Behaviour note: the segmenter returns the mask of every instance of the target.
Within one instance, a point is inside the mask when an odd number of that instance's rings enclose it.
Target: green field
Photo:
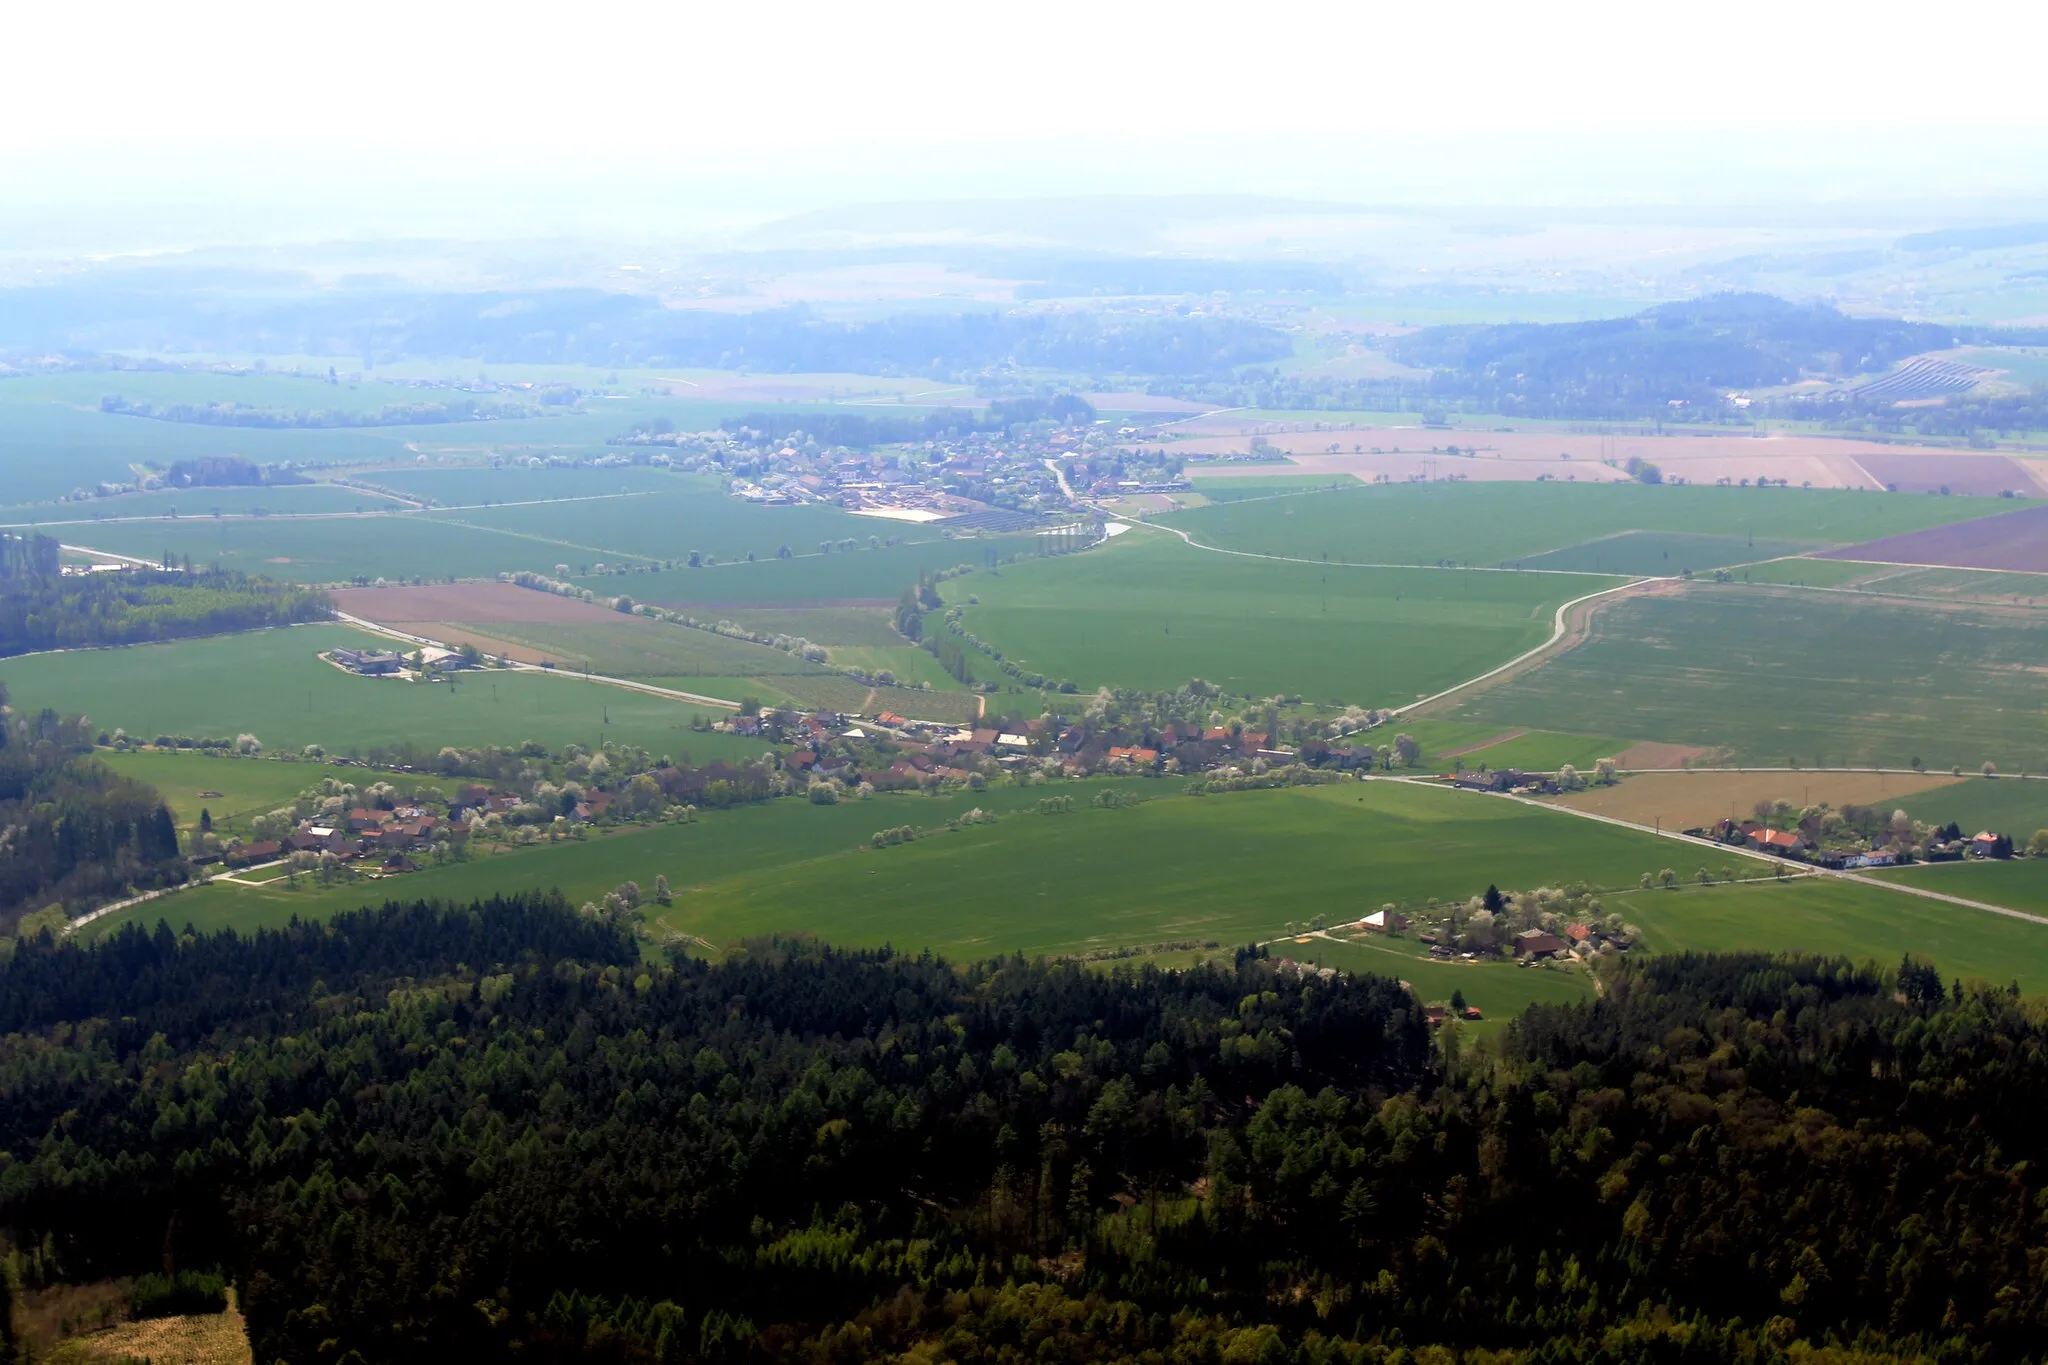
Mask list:
[[[1352,475],[1277,474],[1255,478],[1206,476],[1197,468],[1188,472],[1194,489],[1214,504],[1234,503],[1279,496],[1364,486]]]
[[[1524,568],[1667,577],[1745,563],[1810,548],[1812,542],[1661,531],[1629,531],[1514,561],[1514,566]]]
[[[156,787],[181,829],[195,828],[202,808],[211,814],[215,829],[231,834],[249,818],[290,803],[299,793],[330,777],[359,787],[386,780],[408,792],[426,785],[447,794],[460,779],[447,779],[417,774],[401,774],[312,762],[153,750],[125,752],[100,751],[96,756],[113,770]],[[219,797],[202,797],[200,792],[220,792]]]
[[[2048,915],[2048,858],[2028,858],[2009,860],[1975,860],[1958,863],[1925,864],[1879,873],[1883,880],[1897,881],[1937,892],[1972,899],[2040,915]],[[1999,970],[1988,967],[1982,973],[2000,981],[2007,979]],[[2048,926],[2027,926],[2038,933],[2048,935]],[[2004,972],[2014,972],[2017,968],[2007,967]]]
[[[880,607],[766,607],[743,606],[703,612],[703,616],[732,621],[756,633],[789,635],[823,645],[873,649],[892,649],[904,645],[904,638],[894,628],[892,609]]]
[[[964,602],[970,588],[980,601],[965,608],[965,627],[1028,670],[1081,684],[1170,689],[1198,675],[1243,695],[1299,694],[1310,700],[1393,707],[1472,676],[1548,639],[1557,604],[1605,585],[1604,580],[1572,576],[1304,565],[1209,553],[1157,532],[1138,530],[1089,553],[1007,566],[999,576],[981,574],[945,585],[947,603]]]
[[[409,742],[431,750],[444,746],[517,745],[531,738],[555,748],[573,741],[589,747],[609,739],[700,762],[759,753],[760,742],[689,730],[690,719],[702,710],[681,702],[563,676],[492,671],[459,675],[455,686],[350,676],[316,657],[335,646],[388,643],[345,626],[313,625],[128,648],[52,653],[0,661],[16,706],[85,713],[104,731],[120,727],[145,741],[158,733],[231,737],[249,731],[269,748],[297,749],[315,742],[344,755]]]
[[[817,553],[820,541],[854,539],[865,550],[870,539],[937,540],[940,533],[918,525],[854,515],[838,508],[819,505],[768,507],[730,498],[719,479],[700,475],[668,475],[655,491],[631,497],[485,508],[433,514],[433,518],[560,543],[577,551],[576,562],[623,555],[660,561],[685,559],[692,553],[716,556],[720,561],[774,558],[783,545],[798,553]],[[621,475],[628,470],[593,470],[592,474]]]
[[[388,469],[360,475],[363,481],[448,508],[483,504],[587,498],[615,499],[618,495],[676,491],[679,476],[657,467],[521,466],[498,468],[476,463]]]
[[[1159,518],[1208,545],[1248,551],[1355,563],[1414,564],[1444,561],[1509,566],[1630,531],[1712,538],[1719,564],[1765,557],[1745,550],[1751,539],[1765,546],[1851,544],[1889,534],[1989,515],[2011,504],[1826,490],[1772,490],[1628,484],[1588,486],[1546,483],[1443,483],[1372,486],[1193,509]],[[1655,572],[1631,557],[1627,572]],[[1665,543],[1644,563],[1662,565]],[[1575,558],[1556,567],[1589,570]],[[1743,553],[1728,542],[1742,540]]]
[[[2016,980],[2029,993],[2048,991],[2048,927],[1834,879],[1804,878],[1783,883],[1753,883],[1631,893],[1608,898],[1607,906],[1644,930],[1645,945],[1654,951],[1801,951],[1840,955],[1891,969],[1909,952],[1930,959],[1945,973],[2003,984]],[[1673,852],[1672,866],[1687,868],[1689,851]],[[1974,895],[1945,883],[1939,889]]]
[[[755,677],[828,674],[830,670],[785,651],[705,630],[622,613],[610,613],[614,619],[579,621],[451,623],[477,635],[520,645],[561,662],[568,669],[629,678],[665,685],[660,679],[684,677]]]
[[[416,512],[364,517],[221,520],[186,518],[80,527],[62,537],[66,542],[147,559],[189,556],[193,562],[308,583],[492,576],[500,572],[550,569],[565,549],[560,545],[430,520]]]
[[[875,549],[868,548],[867,535],[889,532],[864,532],[855,551],[819,553],[816,543],[791,543],[791,559],[775,559],[773,544],[753,562],[726,559],[711,567],[576,578],[577,583],[605,596],[625,592],[639,600],[686,609],[701,615],[740,613],[748,608],[854,603],[893,605],[923,572],[937,572],[963,565],[985,570],[992,551],[999,559],[1035,557],[1044,543],[1035,536],[932,538]],[[975,586],[965,581],[953,590],[962,600]],[[862,518],[870,527],[888,524]],[[756,509],[767,513],[800,509]]]
[[[401,505],[387,497],[333,484],[313,483],[250,488],[234,487],[146,491],[76,502],[0,507],[0,525],[39,525],[67,540],[88,537],[95,524],[112,519],[151,518],[211,519],[216,512],[236,516],[260,510],[273,514],[346,513],[358,510],[388,510]]]
[[[1975,770],[1988,759],[2007,771],[2048,767],[2048,701],[2036,672],[2048,652],[2048,624],[2019,615],[1919,606],[1836,593],[1713,585],[1674,595],[1616,600],[1599,613],[1587,642],[1459,706],[1456,718],[1492,725],[1568,730],[1595,717],[1602,728],[1637,738],[1724,748],[1740,762],[1815,766],[1905,766],[1916,756],[1929,767]]]
[[[1956,823],[1970,833],[1985,830],[2010,833],[2022,844],[2037,830],[2048,827],[2048,781],[2007,777],[1987,779],[1979,777],[1905,798],[1898,804],[1917,820],[1939,824]]]

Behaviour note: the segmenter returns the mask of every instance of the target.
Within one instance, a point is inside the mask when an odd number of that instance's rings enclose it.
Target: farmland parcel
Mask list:
[[[1975,770],[1988,759],[2004,770],[2039,769],[2048,759],[2048,702],[2038,670],[2048,654],[2048,623],[2036,613],[1910,605],[1840,594],[1734,584],[1616,600],[1597,615],[1587,642],[1461,705],[1458,716],[1490,724],[1565,729],[1596,715],[1603,727],[1630,737],[1714,747],[1737,761],[1762,765],[1907,767],[1916,757],[1930,768]]]

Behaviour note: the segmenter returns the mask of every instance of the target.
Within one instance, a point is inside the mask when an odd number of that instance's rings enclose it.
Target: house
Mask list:
[[[1532,929],[1516,934],[1514,942],[1515,956],[1532,960],[1556,955],[1567,951],[1568,945],[1561,939],[1547,931]]]
[[[1589,941],[1593,935],[1593,931],[1590,926],[1582,923],[1572,923],[1566,926],[1565,937],[1575,944],[1583,943]]]
[[[1212,743],[1230,743],[1231,735],[1227,728],[1221,727],[1210,727],[1203,732],[1202,737],[1203,742]]]
[[[395,674],[403,667],[403,659],[398,653],[390,651],[343,648],[338,648],[330,652],[329,657],[333,662],[359,675],[372,676]]]
[[[802,772],[811,768],[817,762],[817,756],[814,751],[807,749],[800,749],[791,753],[785,760],[785,767],[793,771]]]
[[[998,736],[996,743],[998,747],[1017,749],[1024,749],[1029,747],[1029,740],[1027,736],[1020,734],[1003,733]]]
[[[736,715],[728,722],[731,733],[747,736],[759,736],[762,731],[762,723],[759,715]]]
[[[402,853],[391,853],[380,865],[380,871],[389,874],[408,873],[420,870],[418,864]]]
[[[896,713],[884,711],[875,717],[877,724],[891,728],[899,728],[907,724],[906,719]]]
[[[1978,833],[1969,840],[1967,847],[1967,855],[1971,857],[1997,859],[2010,858],[2012,849],[2011,842],[2008,838],[1989,831],[1983,831]]]
[[[1868,853],[1854,856],[1845,860],[1844,867],[1854,869],[1895,866],[1897,862],[1896,854],[1886,851],[1875,851]]]
[[[1758,850],[1792,857],[1803,851],[1806,846],[1803,840],[1793,833],[1765,828],[1760,828],[1748,836],[1750,845]]]
[[[1392,933],[1407,928],[1410,922],[1407,917],[1393,911],[1382,909],[1366,916],[1358,922],[1361,928],[1374,932]]]
[[[1152,766],[1158,762],[1158,750],[1139,747],[1110,747],[1107,757],[1112,761],[1121,760],[1127,761],[1137,766]]]
[[[1477,1021],[1483,1019],[1483,1012],[1479,1007],[1468,1005],[1464,1008],[1463,1017],[1469,1021]]]

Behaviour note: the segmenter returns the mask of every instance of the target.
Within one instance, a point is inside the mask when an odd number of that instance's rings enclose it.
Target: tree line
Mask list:
[[[1248,949],[1181,972],[998,959],[978,964],[775,940],[733,946],[721,963],[647,963],[607,916],[575,914],[556,897],[509,897],[463,907],[397,904],[241,937],[128,928],[99,946],[34,939],[0,973],[0,1210],[25,1281],[222,1269],[237,1281],[258,1359],[857,1362],[879,1358],[1099,1361],[1776,1361],[1807,1346],[1844,1361],[2031,1359],[2048,1319],[2036,1090],[2048,1065],[2048,1023],[2011,990],[1953,985],[1911,959],[1892,972],[1811,957],[1677,956],[1613,964],[1597,1001],[1528,1011],[1484,1052],[1430,1032],[1407,989],[1378,977],[1321,978]]]
[[[323,592],[229,570],[137,570],[63,576],[50,563],[54,541],[36,535],[24,549],[18,538],[0,536],[0,558],[27,564],[29,571],[0,574],[0,656],[52,649],[142,643],[324,619],[332,613],[331,599]]]

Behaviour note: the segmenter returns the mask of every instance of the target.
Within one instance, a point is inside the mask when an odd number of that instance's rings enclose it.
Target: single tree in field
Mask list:
[[[1678,878],[1675,870],[1667,867],[1659,872],[1658,879],[1660,885],[1666,889],[1671,889],[1676,885]]]
[[[1702,886],[1710,885],[1712,879],[1712,873],[1704,866],[1700,866],[1695,875],[1695,881]]]
[[[1641,874],[1639,884],[1641,889],[1649,889],[1653,886],[1654,878],[1653,874],[1647,871]]]
[[[1412,768],[1419,763],[1422,752],[1420,744],[1410,736],[1405,734],[1398,734],[1395,738],[1393,748],[1403,766]]]
[[[1988,760],[1982,764],[1980,771],[1982,776],[1986,778],[1994,778],[1997,774],[1996,764]]]

